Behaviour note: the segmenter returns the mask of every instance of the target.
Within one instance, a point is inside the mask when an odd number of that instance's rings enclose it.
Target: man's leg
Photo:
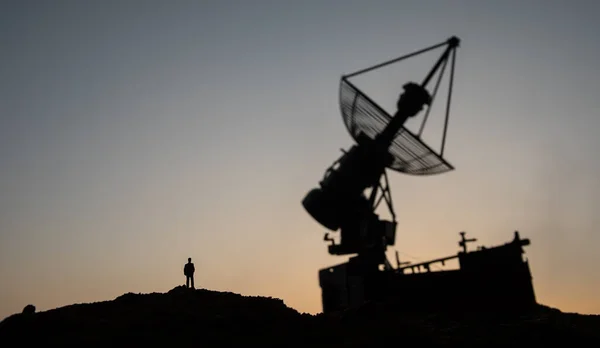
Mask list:
[[[189,276],[186,276],[186,288],[189,288],[189,284],[190,278]]]
[[[192,289],[195,289],[194,282],[194,277],[192,274],[191,279],[191,285]]]

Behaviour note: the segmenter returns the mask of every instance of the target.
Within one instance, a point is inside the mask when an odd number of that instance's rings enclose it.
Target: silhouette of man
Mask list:
[[[195,268],[191,258],[188,258],[188,262],[184,267],[184,274],[186,277],[186,287],[189,288],[190,286],[190,279],[191,281],[191,288],[195,290],[194,283],[194,276]]]

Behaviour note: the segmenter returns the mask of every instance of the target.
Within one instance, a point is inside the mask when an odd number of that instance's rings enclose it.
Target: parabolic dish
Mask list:
[[[372,139],[382,132],[392,118],[389,114],[345,78],[342,78],[340,84],[340,106],[343,120],[349,132],[356,142],[361,133]],[[389,149],[390,154],[395,158],[389,168],[402,173],[413,175],[429,175],[445,173],[454,169],[454,167],[428,146],[418,137],[403,126],[398,133]]]

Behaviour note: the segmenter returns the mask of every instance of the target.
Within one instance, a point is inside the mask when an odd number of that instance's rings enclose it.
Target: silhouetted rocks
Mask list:
[[[25,306],[22,312],[22,314],[28,315],[29,314],[34,314],[36,310],[36,307],[34,305],[30,304],[26,305],[28,306]]]
[[[111,301],[72,305],[43,312],[34,313],[29,310],[11,316],[0,322],[0,345],[8,342],[37,343],[48,345],[97,345],[120,346],[124,344],[162,346],[190,345],[207,347],[240,345],[249,346],[337,346],[354,347],[416,343],[420,345],[448,346],[460,344],[487,346],[533,344],[600,344],[600,316],[589,316],[563,313],[555,309],[539,306],[524,313],[440,313],[402,313],[392,306],[375,303],[368,304],[359,309],[328,315],[316,315],[302,314],[286,306],[282,300],[273,298],[246,296],[228,292],[220,292],[203,289],[193,290],[181,285],[165,293],[138,294],[127,293]]]

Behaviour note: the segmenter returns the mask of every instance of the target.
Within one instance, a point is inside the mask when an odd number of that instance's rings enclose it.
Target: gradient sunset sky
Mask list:
[[[600,230],[600,78],[599,1],[356,1],[352,0],[260,1],[22,1],[2,1],[0,13],[0,320],[31,303],[40,311],[75,303],[109,300],[127,292],[164,292],[185,282],[181,269],[189,256],[195,261],[197,287],[282,298],[286,304],[303,312],[317,313],[321,307],[317,270],[347,259],[328,255],[322,228],[301,208],[302,197],[321,180],[325,169],[354,143],[342,123],[338,101],[339,76],[443,41],[454,34],[461,38],[445,156],[457,169],[439,176],[417,177],[389,172],[399,224],[395,248],[407,262],[456,254],[460,230],[488,246],[510,242],[516,229],[533,243],[526,248],[538,301],[569,312],[600,313]],[[406,65],[399,64],[356,83],[368,94],[391,111],[402,85],[409,80],[421,81],[441,50]],[[427,139],[436,147],[440,138],[430,134]]]

